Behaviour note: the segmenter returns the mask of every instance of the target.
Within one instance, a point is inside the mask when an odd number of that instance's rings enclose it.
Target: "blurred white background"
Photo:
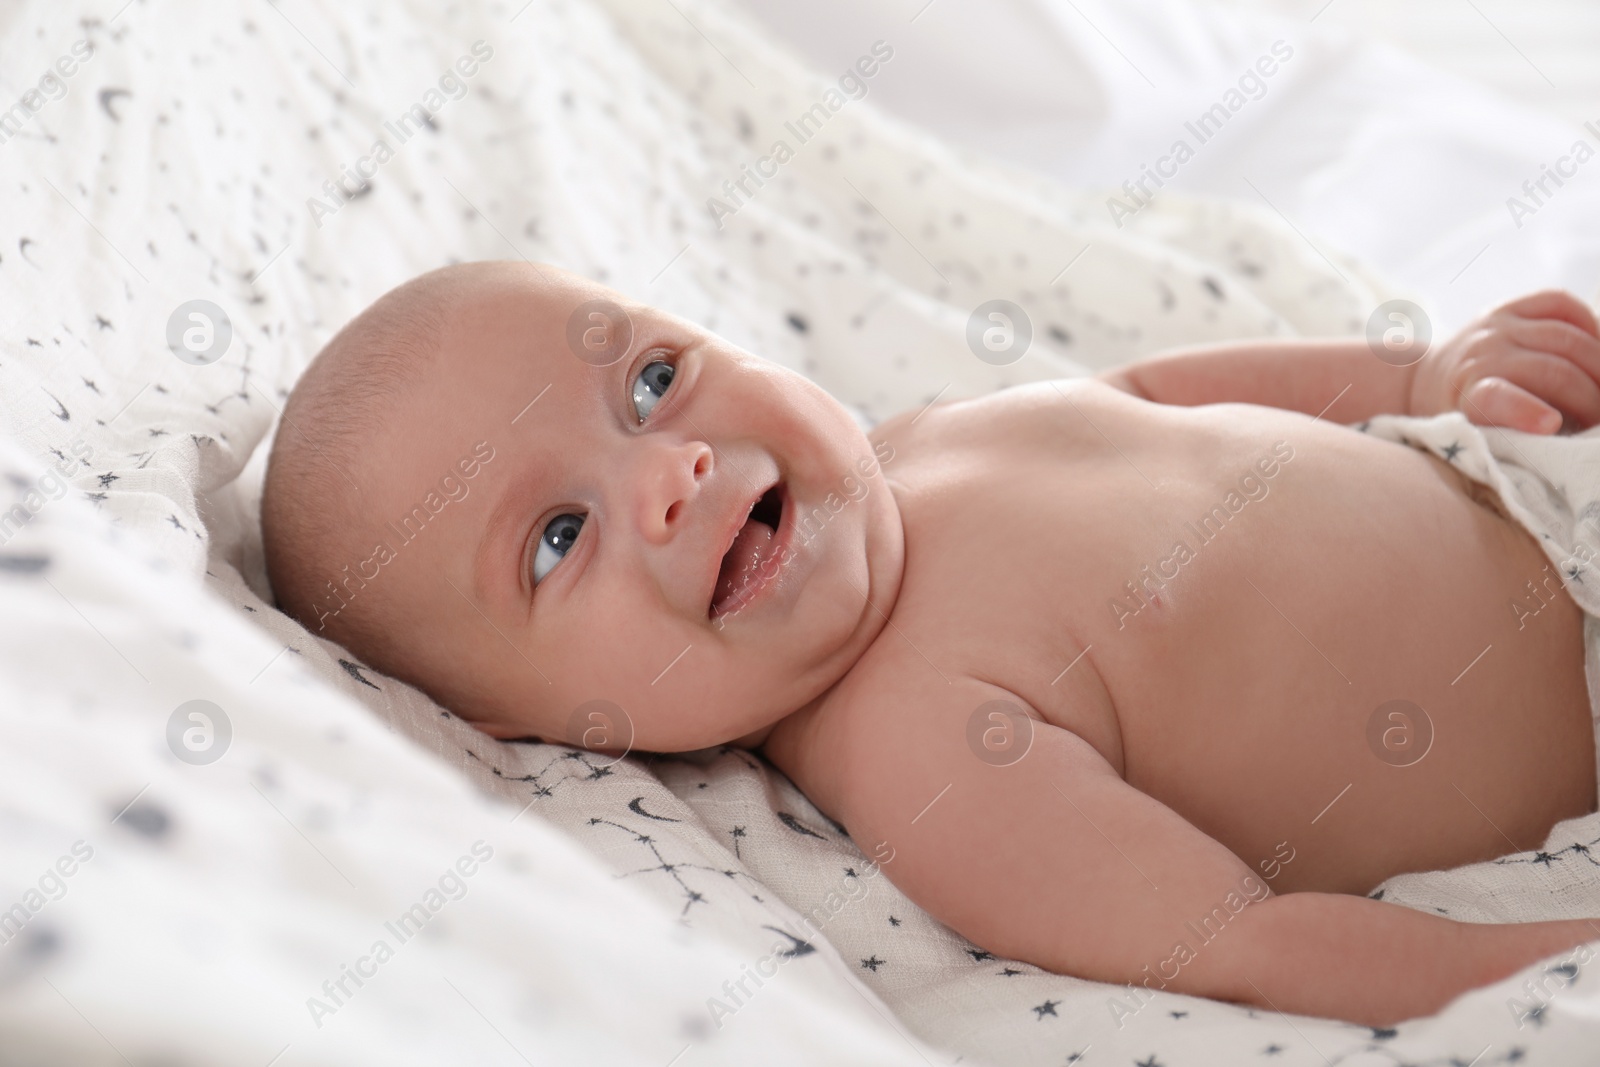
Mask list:
[[[1166,184],[1166,189],[1253,202],[1283,219],[1320,253],[1350,252],[1386,282],[1389,293],[1418,300],[1441,329],[1454,329],[1490,306],[1537,288],[1561,286],[1593,302],[1600,297],[1600,2],[1593,0],[922,0],[738,0],[819,71],[841,70],[875,38],[891,43],[897,54],[870,90],[874,104],[953,143],[1076,185],[1117,190],[1188,135],[1187,124],[1211,107],[1277,42],[1293,55]],[[1597,156],[1557,186],[1548,177],[1537,201],[1526,192],[1581,141]],[[1509,202],[1516,196],[1535,211],[1518,214]]]
[[[1316,22],[1387,41],[1431,65],[1464,78],[1476,80],[1522,102],[1553,111],[1577,123],[1600,117],[1600,1],[1584,0],[1212,0],[1241,11],[1270,12],[1286,17],[1315,17]]]

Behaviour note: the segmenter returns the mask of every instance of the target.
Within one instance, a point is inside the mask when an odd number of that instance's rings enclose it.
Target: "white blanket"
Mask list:
[[[0,1065],[171,1063],[404,1064],[535,1062],[665,1064],[696,1049],[696,1062],[745,1064],[780,1046],[815,1062],[906,1065],[924,1060],[868,994],[822,972],[841,969],[827,948],[790,964],[720,1029],[705,1018],[704,997],[747,971],[754,954],[674,926],[672,914],[615,879],[548,823],[485,797],[320,681],[278,662],[284,650],[140,535],[110,525],[53,474],[0,439],[0,504],[7,519],[0,548],[0,753]]]
[[[416,1023],[382,1042],[375,1020],[359,1032],[372,1058],[444,1046],[491,1017],[521,1051],[563,1056],[563,1037],[517,993],[518,974],[548,967],[574,985],[569,999],[543,1001],[581,1030],[628,1021],[658,1045],[677,1039],[707,1061],[750,1062],[724,1040],[741,1029],[810,1062],[845,1062],[839,1047],[888,1063],[919,1039],[972,1063],[1059,1064],[1073,1058],[1184,1063],[1398,1059],[1506,1063],[1534,1049],[1553,1062],[1596,1040],[1591,973],[1575,967],[1534,1025],[1505,1010],[1516,979],[1390,1034],[1162,995],[1129,1017],[1125,992],[993,958],[945,930],[867,868],[856,847],[759,758],[733,750],[609,764],[559,746],[495,743],[412,691],[372,673],[272,609],[262,573],[256,511],[265,438],[295,376],[336,327],[393,283],[448,260],[521,256],[561,263],[718,330],[748,348],[810,374],[870,419],[923,402],[1103,366],[1167,344],[1237,336],[1358,331],[1381,293],[1352,262],[1324,260],[1268,213],[1165,199],[1114,230],[1098,193],[1076,193],[961,158],[885,119],[840,89],[841,70],[810,75],[714,4],[541,0],[471,9],[370,3],[264,5],[247,13],[134,4],[108,23],[37,1],[3,28],[7,69],[45,72],[83,36],[95,49],[0,149],[3,427],[37,457],[62,465],[100,513],[177,580],[196,575],[274,639],[232,660],[229,694],[254,693],[211,780],[169,759],[199,813],[216,793],[212,833],[255,842],[276,814],[249,824],[221,779],[275,796],[273,783],[315,770],[341,789],[337,820],[312,793],[292,802],[271,851],[192,849],[145,868],[144,900],[195,882],[258,895],[224,914],[242,968],[284,938],[323,939],[295,920],[348,894],[314,853],[388,883],[384,856],[413,856],[378,914],[388,914],[455,853],[415,860],[399,824],[415,812],[428,842],[475,824],[454,806],[426,818],[404,798],[436,768],[334,713],[333,685],[487,791],[569,834],[690,927],[714,934],[755,968],[783,947],[781,978],[736,997],[724,956],[680,974],[696,1012],[681,1019],[651,980],[672,966],[653,942],[633,961],[560,943],[537,953],[511,929],[606,937],[595,908],[502,898],[458,932],[461,966],[505,1011],[430,1004],[420,986],[373,982],[358,1002]],[[88,604],[72,642],[58,640],[71,616],[39,586],[3,602],[8,648],[45,707],[37,744],[0,747],[4,802],[37,813],[24,784],[42,778],[85,811],[101,809],[119,753],[165,753],[158,699],[79,762],[98,707],[130,685],[111,653],[161,621],[156,584]],[[30,1014],[58,990],[92,1020],[124,1003],[112,1040],[151,1050],[165,1034],[194,1059],[243,1048],[218,1030],[187,1032],[181,995],[199,965],[176,946],[83,907],[101,936],[82,940],[70,974],[43,960],[1,1018],[44,1041],[68,1041],[77,1016]],[[337,938],[301,957],[296,982],[259,978],[301,1027],[283,1061],[351,1061],[357,1043],[325,1044],[298,999],[352,956]],[[994,368],[966,347],[968,315],[994,298],[1016,301],[1034,322],[1034,345],[1021,363]],[[167,348],[169,318],[196,298],[223,308],[234,335],[220,362],[194,367]],[[1537,915],[1556,885],[1573,886],[1558,906],[1596,911],[1597,883],[1574,864],[1527,866],[1518,917]],[[360,779],[316,748],[316,716],[359,757]],[[788,1037],[825,1012],[840,1013],[835,1045]],[[7,845],[6,891],[36,880],[38,863]],[[209,991],[232,1024],[250,999],[223,983]],[[524,847],[540,868],[576,860],[531,838]],[[786,127],[821,104],[820,129],[802,143]],[[388,129],[415,106],[429,121],[404,140]],[[772,175],[735,200],[727,191],[749,166]],[[872,993],[893,1011],[898,1053],[872,1043],[888,1031]],[[257,1020],[253,1046],[271,1059],[275,1026]],[[199,683],[162,690],[167,706],[207,692]],[[1589,819],[1556,831],[1593,841],[1600,827]],[[794,1025],[757,1029],[757,1003]],[[774,143],[786,139],[794,154],[773,169]],[[194,606],[201,635],[223,627]],[[463,72],[478,40],[493,53]],[[108,793],[133,796],[136,773]]]

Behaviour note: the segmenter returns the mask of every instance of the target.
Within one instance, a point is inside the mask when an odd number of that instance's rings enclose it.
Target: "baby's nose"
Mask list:
[[[714,452],[707,443],[700,441],[653,445],[653,453],[644,464],[638,521],[641,534],[650,543],[665,543],[680,532],[691,505],[714,467]]]

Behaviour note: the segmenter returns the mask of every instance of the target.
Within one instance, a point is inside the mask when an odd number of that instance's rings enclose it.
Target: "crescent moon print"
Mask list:
[[[821,840],[828,840],[823,836],[808,827],[791,814],[786,812],[776,812],[777,816],[783,824],[796,833]]]
[[[778,927],[764,924],[763,928],[776,933],[792,942],[792,948],[781,950],[778,954],[784,958],[795,958],[817,952],[815,946],[806,941],[799,939]]]
[[[370,688],[381,689],[361,673],[362,669],[360,665],[341,657],[337,662],[353,679]]]
[[[71,414],[62,402],[47,390],[43,390],[58,407],[59,411],[51,413],[58,419],[63,422],[71,420]]]
[[[106,114],[115,122],[121,123],[121,116],[113,106],[113,101],[120,97],[132,96],[128,91],[118,88],[101,89],[98,94],[99,105]]]
[[[643,809],[644,796],[640,795],[628,803],[628,808],[636,814],[656,821],[677,823],[682,820],[656,815]]]

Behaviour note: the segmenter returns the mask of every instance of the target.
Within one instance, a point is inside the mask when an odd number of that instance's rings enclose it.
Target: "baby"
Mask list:
[[[492,736],[673,752],[731,743],[762,750],[916,902],[982,948],[1062,973],[1377,1025],[1434,1012],[1458,994],[1600,935],[1600,922],[1468,925],[1362,896],[1394,873],[1455,866],[1538,845],[1555,822],[1596,808],[1595,751],[1584,665],[1583,611],[1552,581],[1535,628],[1507,608],[1548,565],[1536,541],[1454,463],[1346,427],[1379,415],[1466,411],[1474,421],[1545,435],[1600,423],[1600,326],[1581,301],[1550,291],[1506,305],[1404,368],[1376,359],[1364,340],[1252,341],[1158,355],[1091,379],[1039,383],[898,415],[867,433],[819,386],[680,320],[546,265],[476,262],[433,271],[386,294],[329,342],[290,397],[271,457],[262,511],[268,567],[280,606],[379,669],[418,686]],[[629,729],[586,737],[586,706],[623,710]]]

